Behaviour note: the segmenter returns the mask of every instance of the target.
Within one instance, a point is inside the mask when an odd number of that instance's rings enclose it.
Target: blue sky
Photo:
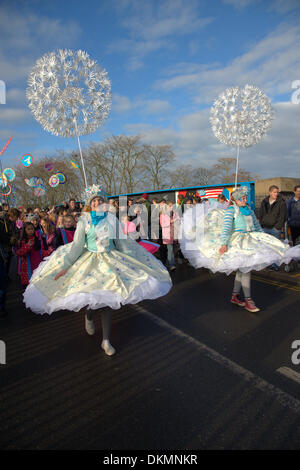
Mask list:
[[[207,167],[216,162],[218,158],[235,156],[235,149],[221,145],[214,136],[209,125],[209,110],[218,94],[229,86],[251,84],[260,87],[270,98],[275,110],[275,119],[271,130],[259,144],[241,152],[241,166],[264,177],[299,175],[300,139],[300,104],[291,103],[292,82],[300,79],[300,2],[296,0],[148,0],[92,0],[80,1],[74,0],[45,2],[37,0],[0,1],[0,80],[4,80],[7,88],[6,105],[0,104],[0,144],[1,148],[12,134],[13,139],[4,155],[2,163],[4,167],[13,166],[23,154],[30,153],[36,158],[50,154],[57,149],[77,149],[75,139],[66,139],[49,134],[35,121],[28,108],[25,93],[28,75],[36,60],[45,53],[62,48],[86,50],[108,73],[111,80],[113,97],[111,113],[106,123],[93,134],[81,138],[83,146],[112,134],[142,135],[146,143],[172,145],[178,162]]]

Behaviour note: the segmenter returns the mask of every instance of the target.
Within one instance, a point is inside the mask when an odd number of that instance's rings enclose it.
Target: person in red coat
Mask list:
[[[30,222],[24,224],[24,230],[23,235],[19,243],[19,247],[16,251],[17,256],[19,256],[20,262],[20,271],[21,283],[23,287],[28,285],[33,272],[39,265],[42,260],[43,256],[43,251],[41,243],[37,236],[35,234],[35,229],[34,225]]]

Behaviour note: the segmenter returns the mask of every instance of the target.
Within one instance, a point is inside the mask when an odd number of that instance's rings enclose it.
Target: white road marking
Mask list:
[[[297,372],[293,370],[288,367],[284,366],[285,367],[279,367],[281,368],[277,369],[277,372],[282,374],[283,375],[296,382],[300,383],[300,373]]]
[[[132,307],[161,327],[170,331],[172,334],[177,336],[194,345],[206,356],[230,370],[234,373],[242,377],[246,381],[250,382],[252,386],[274,397],[282,405],[289,408],[295,412],[300,414],[300,400],[299,400],[263,379],[259,376],[236,363],[203,343],[163,320],[139,305],[132,305]]]

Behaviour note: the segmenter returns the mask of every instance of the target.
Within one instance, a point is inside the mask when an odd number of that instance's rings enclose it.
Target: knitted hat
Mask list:
[[[242,186],[233,190],[233,193],[232,191],[231,195],[234,200],[237,200],[243,197],[244,196],[248,196],[249,188],[246,186]]]
[[[147,200],[149,196],[147,195],[149,194],[145,193],[142,195],[142,198]]]

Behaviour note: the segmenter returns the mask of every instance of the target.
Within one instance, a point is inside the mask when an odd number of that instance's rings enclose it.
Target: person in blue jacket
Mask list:
[[[288,224],[290,228],[293,245],[300,243],[300,185],[294,186],[294,196],[290,198],[287,202]]]

